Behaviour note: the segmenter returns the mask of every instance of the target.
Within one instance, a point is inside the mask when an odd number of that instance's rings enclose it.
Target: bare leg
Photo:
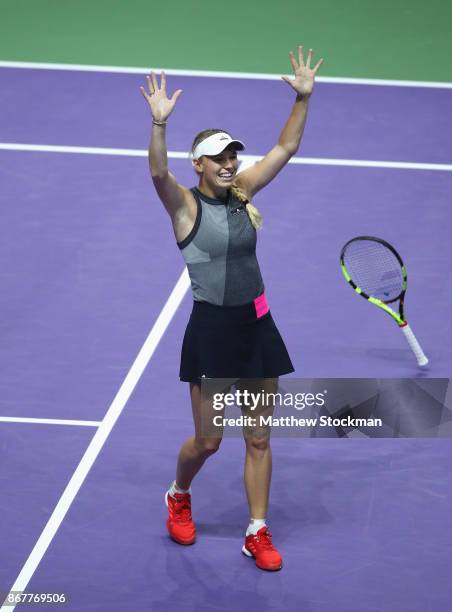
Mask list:
[[[257,519],[262,519],[266,517],[267,513],[272,471],[272,454],[270,444],[270,426],[260,425],[260,416],[272,416],[274,407],[273,402],[268,405],[261,405],[255,410],[244,409],[243,413],[254,417],[257,422],[256,427],[246,427],[243,431],[246,447],[246,454],[244,472],[244,481],[250,512],[250,517]],[[263,379],[254,381],[243,381],[243,387],[255,393],[263,390],[267,393],[276,393],[278,379]]]
[[[246,441],[246,454],[244,474],[245,487],[250,511],[250,518],[261,519],[267,517],[268,503],[272,472],[272,455],[269,440],[260,439],[262,440],[250,440]]]
[[[212,420],[213,416],[224,414],[220,411],[214,411],[212,405],[211,401],[202,400],[200,385],[190,383],[190,391],[192,406],[193,417],[195,428],[195,436],[188,438],[182,446],[178,457],[176,477],[176,483],[180,488],[185,489],[189,488],[193,479],[200,469],[208,457],[215,453],[219,448],[222,438],[222,430],[216,428],[216,435],[212,434],[206,435],[205,428],[207,421]]]

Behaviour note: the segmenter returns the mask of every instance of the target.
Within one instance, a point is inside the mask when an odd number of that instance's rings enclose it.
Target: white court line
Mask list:
[[[289,160],[289,164],[321,165],[326,166],[365,167],[397,169],[445,171],[452,171],[452,164],[445,164],[367,160],[294,157]],[[0,150],[32,152],[40,152],[103,155],[134,157],[147,157],[147,151],[138,149],[127,149],[92,147],[62,146],[56,145],[40,145],[16,143],[0,143]],[[260,160],[263,156],[240,154],[240,160],[243,161],[242,169]],[[189,152],[168,151],[168,158],[179,159],[189,159]]]
[[[97,427],[101,425],[102,421],[74,420],[53,419],[39,418],[17,417],[10,417],[0,416],[0,422],[13,423],[47,424],[54,425],[80,426],[89,427]]]
[[[0,61],[0,68],[13,68],[93,72],[137,74],[147,74],[151,70],[158,72],[164,71],[168,75],[196,77],[219,78],[265,80],[281,80],[281,74],[255,73],[200,70],[190,70],[155,67],[151,68],[141,67],[130,67],[75,64],[5,61]],[[346,77],[324,77],[320,76],[315,78],[317,82],[359,85],[384,86],[412,87],[452,89],[452,83],[446,82],[413,81],[409,80],[375,79],[354,78]]]
[[[125,406],[182,300],[190,284],[186,267],[178,280],[121,386],[107,412],[58,502],[53,512],[17,578],[9,591],[24,592],[26,588],[61,524],[74,499],[77,494]],[[0,612],[12,612],[15,606],[1,606]]]

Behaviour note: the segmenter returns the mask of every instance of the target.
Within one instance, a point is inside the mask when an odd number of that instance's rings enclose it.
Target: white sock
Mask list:
[[[246,536],[251,535],[256,535],[259,530],[260,529],[264,526],[266,526],[266,519],[255,519],[251,518],[250,523],[248,527],[246,532]]]
[[[190,488],[186,490],[181,488],[177,485],[175,480],[174,480],[169,489],[168,493],[173,497],[174,497],[175,493],[179,493],[182,494],[187,493],[191,494],[191,486]]]

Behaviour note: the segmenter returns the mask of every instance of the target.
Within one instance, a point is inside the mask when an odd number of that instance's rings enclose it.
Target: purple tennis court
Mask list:
[[[200,537],[195,547],[180,548],[166,537],[163,495],[173,476],[177,449],[193,430],[187,385],[178,381],[180,346],[192,303],[182,261],[168,218],[152,187],[146,157],[150,118],[139,92],[144,75],[2,68],[0,161],[2,240],[0,244],[2,326],[0,419],[2,499],[0,591],[67,592],[67,611],[260,609],[264,610],[450,612],[452,593],[447,570],[452,542],[450,440],[329,440],[275,439],[270,525],[285,558],[283,572],[264,575],[240,552],[247,515],[242,482],[242,441],[226,438],[219,453],[208,462],[194,483],[194,512]],[[450,201],[452,184],[450,138],[451,89],[378,86],[362,85],[321,82],[317,85],[299,155],[255,201],[264,216],[264,229],[258,236],[258,254],[271,310],[289,350],[298,378],[449,378],[452,359]],[[175,112],[167,133],[171,169],[181,183],[191,187],[196,181],[187,155],[195,132],[207,127],[222,127],[247,144],[245,164],[266,153],[276,141],[291,102],[290,92],[271,80],[169,76],[169,90],[183,89],[179,112]],[[340,273],[339,253],[346,240],[363,233],[382,237],[398,248],[408,268],[407,317],[430,359],[428,371],[419,370],[408,346],[390,318],[354,295]],[[227,102],[233,86],[241,105]],[[221,502],[209,493],[221,482]],[[20,94],[33,90],[33,101]]]

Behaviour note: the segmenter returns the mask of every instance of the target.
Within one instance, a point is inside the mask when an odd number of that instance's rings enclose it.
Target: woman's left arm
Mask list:
[[[297,151],[302,137],[306,120],[309,98],[313,91],[315,76],[323,61],[322,57],[312,69],[311,65],[313,50],[309,49],[306,62],[304,63],[303,48],[301,45],[298,49],[298,63],[293,53],[289,53],[290,60],[294,71],[295,79],[284,76],[280,77],[294,89],[297,95],[289,117],[280,135],[277,145],[261,160],[237,175],[236,184],[245,191],[250,199],[273,179]]]

